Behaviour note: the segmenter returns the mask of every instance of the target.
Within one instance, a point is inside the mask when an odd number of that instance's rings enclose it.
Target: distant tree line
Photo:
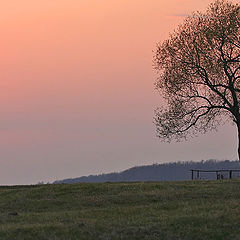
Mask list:
[[[191,161],[187,162],[176,162],[172,163],[156,164],[144,166],[137,166],[126,170],[121,172],[116,172],[105,174],[94,175],[78,177],[79,178],[72,178],[61,180],[55,181],[54,184],[67,183],[93,182],[95,183],[106,182],[121,182],[128,181],[126,182],[145,181],[172,181],[191,180],[191,169],[212,170],[238,169],[240,169],[238,161],[234,161],[224,160],[226,161],[206,160],[208,161],[194,162]],[[206,179],[211,180],[217,177],[213,174],[202,174],[201,179]],[[235,174],[235,179],[239,175]]]

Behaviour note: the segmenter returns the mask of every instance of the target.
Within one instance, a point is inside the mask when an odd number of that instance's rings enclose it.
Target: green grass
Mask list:
[[[235,240],[240,239],[240,180],[224,181],[202,181],[147,183],[114,183],[92,184],[54,185],[21,186],[7,187],[0,187],[0,240],[6,240],[89,240],[112,240],[116,239],[127,240],[163,240],[203,240]],[[12,215],[15,211],[19,215]]]

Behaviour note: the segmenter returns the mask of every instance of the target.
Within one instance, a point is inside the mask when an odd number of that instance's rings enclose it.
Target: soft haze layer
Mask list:
[[[2,2],[0,10],[0,29],[1,33],[0,46],[1,57],[0,70],[0,83],[1,89],[0,100],[0,184],[27,184],[91,174],[122,170],[132,166],[173,161],[199,160],[212,158],[221,159],[236,159],[236,139],[234,127],[228,126],[222,127],[219,132],[205,135],[187,142],[169,144],[160,142],[155,136],[155,129],[153,123],[153,111],[161,103],[160,97],[154,90],[155,75],[152,68],[152,58],[156,43],[165,39],[183,19],[193,11],[206,9],[210,1],[180,0],[163,1],[159,0],[54,0],[15,0]]]

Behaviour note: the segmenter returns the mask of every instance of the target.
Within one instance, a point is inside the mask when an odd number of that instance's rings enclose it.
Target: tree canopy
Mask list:
[[[158,136],[163,139],[170,141],[174,139],[186,138],[187,136],[205,132],[212,129],[216,129],[220,123],[229,120],[236,124],[240,137],[240,5],[224,0],[218,0],[209,5],[205,13],[197,12],[186,18],[184,22],[170,35],[168,39],[158,44],[154,56],[154,66],[158,74],[158,78],[156,82],[156,87],[166,101],[166,104],[156,110],[155,121]]]

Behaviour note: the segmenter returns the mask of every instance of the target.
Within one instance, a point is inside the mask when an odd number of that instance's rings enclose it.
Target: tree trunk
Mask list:
[[[238,135],[238,159],[240,162],[240,122],[237,123]]]
[[[238,159],[240,162],[240,130],[238,127]]]
[[[240,162],[240,134],[238,132],[238,159]]]

